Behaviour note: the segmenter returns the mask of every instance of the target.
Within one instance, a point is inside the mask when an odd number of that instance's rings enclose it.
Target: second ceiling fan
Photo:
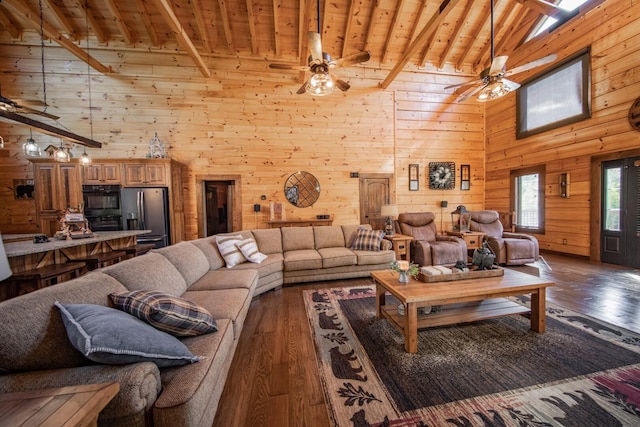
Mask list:
[[[490,0],[491,12],[491,63],[490,67],[482,71],[477,79],[458,84],[448,86],[444,89],[459,88],[466,87],[457,99],[458,102],[464,101],[470,97],[478,94],[477,100],[481,102],[491,101],[519,88],[520,84],[504,78],[556,61],[557,57],[555,53],[519,66],[509,70],[505,67],[509,56],[502,56],[494,57],[494,1]]]
[[[330,55],[323,51],[321,42],[320,29],[320,5],[318,0],[317,5],[318,32],[308,32],[308,42],[310,53],[307,66],[293,66],[288,64],[272,63],[268,66],[273,69],[311,71],[311,76],[302,85],[298,90],[296,94],[302,94],[306,92],[316,96],[324,96],[330,94],[336,85],[341,91],[346,91],[351,87],[348,83],[336,77],[331,71],[335,68],[349,66],[368,61],[370,58],[370,51],[364,51],[341,58],[336,60],[332,60]]]

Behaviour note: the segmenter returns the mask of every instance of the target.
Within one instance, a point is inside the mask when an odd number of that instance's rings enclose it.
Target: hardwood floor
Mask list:
[[[313,343],[305,313],[302,290],[361,285],[372,283],[370,278],[339,281],[320,282],[309,285],[299,285],[265,293],[252,302],[227,380],[213,427],[256,426],[293,427],[306,426],[321,427],[330,425],[317,369]],[[542,276],[554,281],[556,286],[548,289],[547,301],[595,317],[640,333],[640,270],[590,262],[580,259],[553,254],[542,254],[551,270],[541,262],[532,265],[512,267],[516,270]]]

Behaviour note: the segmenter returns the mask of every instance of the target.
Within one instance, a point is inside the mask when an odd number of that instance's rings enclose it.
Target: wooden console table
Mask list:
[[[267,224],[269,224],[270,228],[288,227],[301,226],[327,226],[332,225],[333,218],[327,219],[320,219],[298,220],[281,220],[267,221]]]
[[[99,414],[118,392],[120,388],[119,383],[103,383],[82,385],[14,393],[0,394],[0,427],[30,426],[96,426]]]

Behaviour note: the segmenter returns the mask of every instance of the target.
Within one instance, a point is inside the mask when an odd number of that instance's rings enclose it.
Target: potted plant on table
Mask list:
[[[405,260],[397,260],[392,262],[390,267],[393,271],[397,271],[399,274],[399,283],[409,283],[409,276],[415,277],[413,278],[416,279],[419,272],[419,267],[418,265]]]

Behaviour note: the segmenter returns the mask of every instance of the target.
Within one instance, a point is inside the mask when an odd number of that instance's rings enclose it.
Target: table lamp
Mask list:
[[[385,224],[385,233],[388,235],[394,235],[394,230],[393,217],[396,217],[398,214],[398,209],[396,205],[382,205],[380,215],[386,217]]]

